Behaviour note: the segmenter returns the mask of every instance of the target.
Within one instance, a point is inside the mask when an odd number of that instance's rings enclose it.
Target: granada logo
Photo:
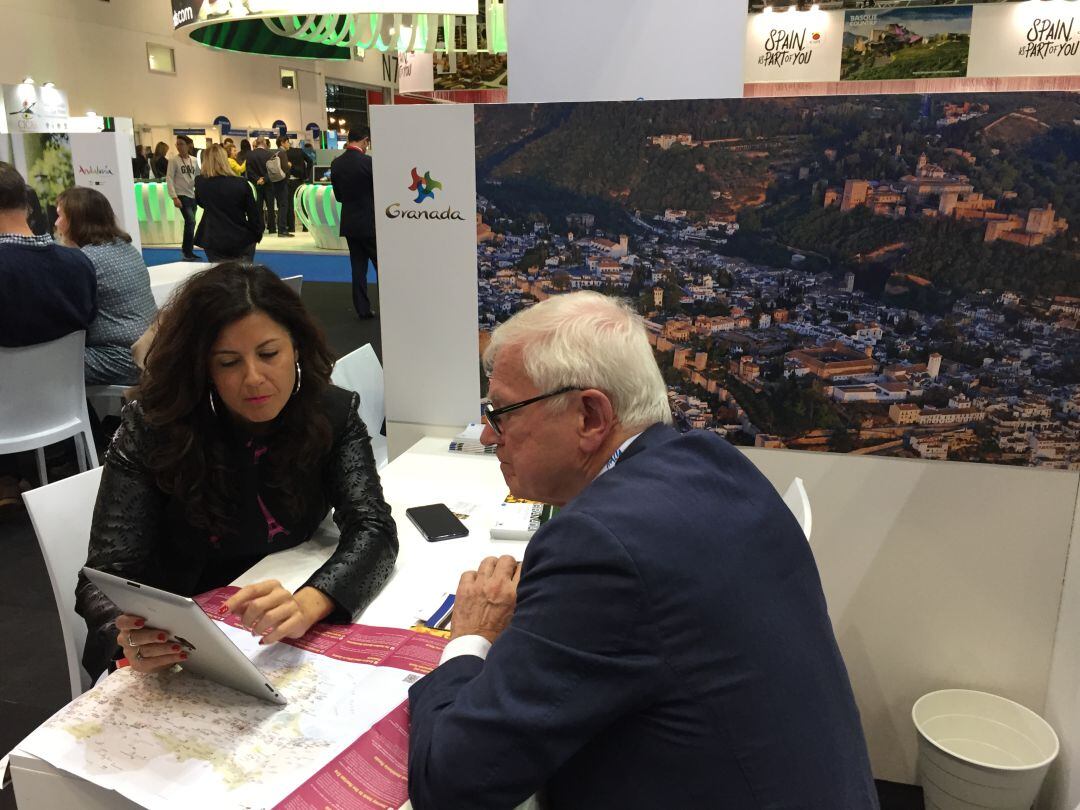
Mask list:
[[[408,187],[409,190],[417,192],[417,196],[414,202],[418,204],[429,198],[434,199],[434,191],[443,188],[442,183],[432,178],[429,172],[425,172],[422,179],[414,166],[411,171],[412,178],[412,182]]]
[[[403,208],[401,203],[395,202],[387,206],[384,213],[388,219],[421,220],[466,221],[466,217],[460,211],[449,206],[442,210],[427,208],[420,209],[412,208]],[[418,194],[412,202],[416,205],[420,205],[429,199],[435,200],[435,191],[442,189],[444,185],[439,181],[431,177],[430,171],[425,171],[422,177],[415,166],[411,171],[412,183],[407,187],[409,191],[414,191]]]
[[[389,205],[385,210],[385,214],[389,219],[432,220],[442,220],[465,221],[465,218],[460,211],[449,207],[443,211],[429,210],[402,209],[400,204],[395,202]]]

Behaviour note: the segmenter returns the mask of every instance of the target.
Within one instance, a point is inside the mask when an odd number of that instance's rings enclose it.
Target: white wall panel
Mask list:
[[[526,102],[741,97],[743,92],[743,59],[747,4],[738,0],[591,0],[512,0],[506,4],[510,102]]]
[[[1048,689],[1045,717],[1058,733],[1062,748],[1057,761],[1050,771],[1040,805],[1045,810],[1064,810],[1075,807],[1080,810],[1080,499],[1074,517],[1070,555],[1064,581],[1064,590],[1057,628],[1054,653]]]

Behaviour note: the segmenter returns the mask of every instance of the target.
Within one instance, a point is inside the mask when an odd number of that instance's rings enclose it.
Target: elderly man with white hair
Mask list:
[[[484,441],[495,446],[512,494],[564,507],[531,538],[520,567],[512,557],[489,558],[460,578],[452,634],[439,667],[412,687],[409,786],[415,809],[511,808],[536,792],[548,808],[687,808],[860,810],[879,807],[856,705],[834,636],[814,560],[799,527],[772,486],[737,449],[710,432],[677,433],[672,427],[667,393],[639,317],[604,295],[582,292],[552,298],[515,316],[496,330],[483,359],[490,382]]]

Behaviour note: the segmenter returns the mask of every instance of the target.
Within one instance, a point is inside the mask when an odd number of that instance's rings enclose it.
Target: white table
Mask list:
[[[159,309],[165,304],[173,290],[195,273],[213,266],[211,263],[182,261],[148,267],[151,283],[152,294]]]
[[[491,540],[488,533],[498,507],[508,492],[495,457],[450,453],[447,438],[424,438],[380,472],[384,493],[397,524],[400,549],[395,571],[385,588],[356,620],[365,624],[398,627],[409,627],[421,609],[437,607],[441,594],[455,591],[460,574],[490,555],[512,554],[520,559],[526,545],[521,542]],[[14,750],[11,756],[11,772],[19,810],[53,810],[67,806],[84,810],[133,810],[139,806],[120,795],[60,770],[35,757]],[[243,574],[232,585],[242,585],[270,578],[279,579],[286,587],[296,589],[331,555],[339,535],[335,526],[328,520],[313,539],[295,548],[269,556]],[[429,544],[405,516],[405,508],[437,502],[477,504],[476,510],[465,520],[470,536]]]

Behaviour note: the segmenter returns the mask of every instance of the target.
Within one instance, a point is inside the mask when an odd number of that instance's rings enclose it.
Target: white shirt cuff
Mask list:
[[[479,635],[465,635],[451,640],[445,647],[440,660],[440,664],[445,663],[453,658],[465,655],[472,655],[485,659],[492,645],[487,639]]]

